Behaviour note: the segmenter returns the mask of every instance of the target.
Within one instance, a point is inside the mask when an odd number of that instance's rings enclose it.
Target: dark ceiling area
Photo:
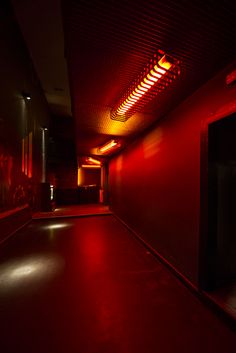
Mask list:
[[[53,71],[62,67],[58,63],[62,55],[67,65],[72,106],[72,114],[75,124],[77,156],[96,155],[98,146],[113,138],[119,139],[120,143],[124,146],[167,115],[170,111],[223,67],[235,59],[236,53],[236,2],[205,0],[191,1],[177,0],[138,0],[134,1],[124,0],[65,0],[35,1],[33,6],[29,0],[13,1],[25,38],[30,31],[31,46],[35,45],[35,59],[37,59],[37,43],[44,43],[44,56],[48,52],[56,64],[44,71],[45,90],[48,101],[56,105],[53,101],[54,93],[58,96],[64,90],[56,80],[60,73]],[[127,121],[122,122],[111,119],[111,111],[131,84],[140,74],[149,61],[159,49],[179,61],[180,75],[140,111],[131,116]],[[50,81],[47,77],[54,72],[54,81],[50,89]],[[40,36],[45,31],[46,42]],[[47,33],[48,29],[54,34],[50,37]],[[54,115],[61,115],[54,110]],[[41,41],[34,40],[40,37]],[[57,26],[52,25],[57,21]],[[37,20],[39,24],[36,29]],[[62,42],[64,53],[62,53]]]
[[[137,1],[65,0],[62,4],[62,9],[65,40],[65,50],[68,67],[72,101],[72,110],[76,121],[77,143],[78,154],[96,153],[95,147],[112,137],[117,136],[125,143],[139,134],[159,119],[163,118],[166,114],[224,66],[235,58],[236,50],[235,2],[220,1],[178,1],[168,0],[164,1],[156,0]],[[158,95],[140,112],[135,114],[125,122],[118,122],[110,119],[110,112],[125,90],[140,72],[148,61],[159,49],[179,60],[181,73],[173,84]]]

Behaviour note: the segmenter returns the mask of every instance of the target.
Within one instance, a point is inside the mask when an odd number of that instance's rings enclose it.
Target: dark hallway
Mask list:
[[[82,352],[87,353],[118,352],[141,353],[145,352],[176,353],[212,353],[235,353],[235,334],[206,306],[200,301],[140,243],[132,235],[113,215],[42,221],[35,221],[16,233],[1,249],[0,283],[1,323],[1,351],[5,353],[21,352],[48,353]]]
[[[4,353],[196,353],[236,353],[236,216],[236,2],[229,0],[220,1],[206,0],[1,0],[0,11],[0,71],[1,75],[0,94],[0,351]]]

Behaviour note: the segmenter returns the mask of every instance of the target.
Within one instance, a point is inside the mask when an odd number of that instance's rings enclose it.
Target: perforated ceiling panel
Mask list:
[[[105,142],[111,136],[122,136],[124,142],[131,139],[167,113],[221,68],[234,59],[236,52],[236,34],[235,17],[236,5],[231,1],[218,2],[209,0],[201,1],[183,1],[158,0],[154,1],[94,0],[63,0],[63,8],[65,40],[65,50],[69,71],[73,111],[76,121],[78,154],[87,154],[93,151],[96,144]],[[173,85],[160,94],[139,113],[137,113],[125,122],[118,122],[110,119],[110,111],[121,97],[124,92],[141,71],[149,59],[159,48],[181,62],[181,74]]]

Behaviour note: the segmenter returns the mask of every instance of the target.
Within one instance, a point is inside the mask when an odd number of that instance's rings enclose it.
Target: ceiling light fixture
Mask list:
[[[179,62],[173,58],[164,54],[161,50],[158,54],[154,55],[154,58],[150,61],[142,74],[138,78],[129,88],[122,97],[122,98],[111,112],[111,118],[115,120],[125,121],[137,111],[140,111],[146,103],[163,90],[173,81],[180,72],[179,67]]]
[[[101,166],[99,165],[101,165],[101,161],[95,159],[91,157],[87,157],[86,160],[88,163],[92,163],[93,164]]]
[[[116,140],[112,139],[102,146],[98,148],[98,152],[104,154],[102,153],[106,153],[112,150],[116,147],[119,147],[120,146],[118,142]]]
[[[29,93],[23,92],[22,94],[23,98],[27,100],[31,100],[31,95]]]
[[[90,169],[95,168],[101,168],[101,166],[99,165],[86,164],[82,164],[81,167],[82,168],[92,168]]]

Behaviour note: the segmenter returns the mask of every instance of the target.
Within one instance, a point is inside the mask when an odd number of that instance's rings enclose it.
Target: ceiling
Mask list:
[[[71,117],[71,101],[69,87],[67,68],[67,64],[64,55],[64,40],[61,11],[60,0],[11,0],[22,33],[30,54],[46,98],[50,106],[51,111],[53,115],[66,117]]]
[[[116,136],[124,146],[165,115],[224,66],[236,58],[236,2],[224,0],[218,3],[214,0],[191,1],[183,0],[134,0],[61,0],[24,0],[12,0],[24,36],[53,114],[57,116],[73,116],[75,124],[77,155],[96,155],[98,146]],[[180,74],[175,81],[158,95],[140,111],[136,113],[125,122],[115,121],[110,118],[110,113],[125,91],[140,73],[150,59],[159,49],[180,61]]]

